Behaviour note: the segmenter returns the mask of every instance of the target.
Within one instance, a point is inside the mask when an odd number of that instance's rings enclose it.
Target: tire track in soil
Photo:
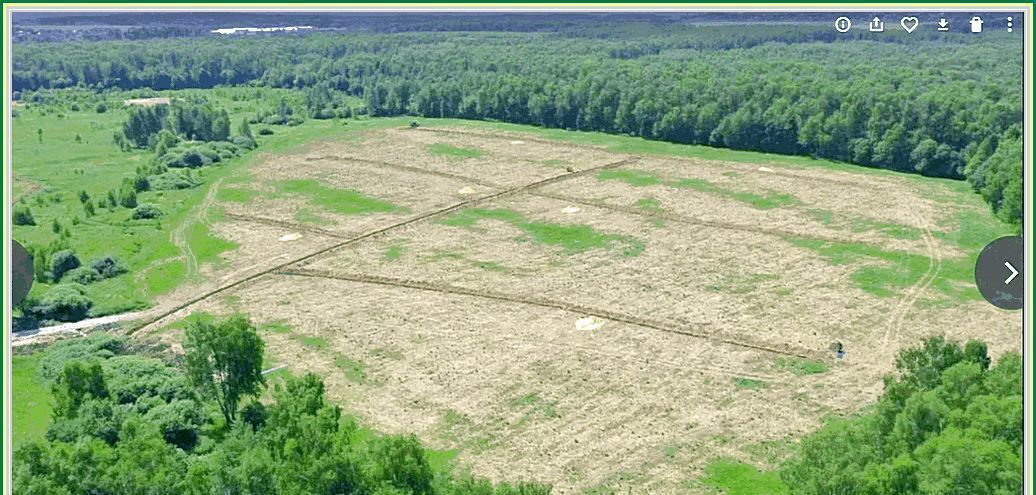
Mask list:
[[[546,185],[607,169],[620,167],[636,161],[635,157],[628,156],[624,159],[579,171],[561,174],[527,184],[456,203],[418,216],[364,233],[335,244],[273,266],[224,285],[181,303],[177,304],[170,309],[163,311],[138,327],[127,332],[129,334],[148,331],[163,320],[197,303],[231,289],[260,278],[266,275],[293,265],[299,265],[352,244],[413,224],[429,219],[448,214],[480,203],[515,194]]]
[[[921,231],[927,254],[929,260],[929,264],[924,274],[907,291],[898,303],[886,325],[883,341],[887,350],[893,334],[897,334],[901,331],[906,316],[923,293],[934,282],[942,268],[942,257],[936,246],[930,223],[917,213],[912,212],[917,222],[917,226]]]
[[[199,270],[197,258],[194,253],[187,238],[187,231],[195,221],[205,225],[209,225],[207,217],[208,210],[212,207],[214,200],[222,179],[219,179],[210,186],[201,204],[198,205],[193,212],[184,219],[172,232],[170,238],[172,242],[181,253],[181,257],[184,261],[186,270],[185,274],[185,278],[190,278],[196,276]]]
[[[669,333],[697,338],[721,344],[786,356],[825,361],[827,357],[821,353],[788,346],[771,346],[716,336],[699,330],[674,327],[657,321],[607,310],[547,299],[541,299],[462,287],[414,280],[366,275],[356,275],[336,274],[328,271],[298,268],[278,270],[275,274],[330,279],[435,292],[454,295],[462,295],[506,302],[517,303],[559,310],[611,320]],[[706,322],[699,326],[708,326]]]

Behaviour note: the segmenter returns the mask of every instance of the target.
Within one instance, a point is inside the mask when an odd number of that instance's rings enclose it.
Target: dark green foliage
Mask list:
[[[172,123],[171,130],[185,139],[195,141],[227,141],[230,136],[230,129],[229,116],[225,110],[216,108],[209,104],[201,102],[175,102],[173,106]]]
[[[47,351],[41,359],[38,371],[41,379],[49,382],[56,380],[66,363],[74,361],[88,361],[102,359],[107,359],[126,350],[125,340],[105,333],[95,333],[83,338],[58,341],[48,347]]]
[[[145,148],[149,146],[161,130],[166,126],[169,113],[168,105],[154,105],[150,106],[130,106],[128,110],[128,120],[123,124],[122,135],[133,146],[139,148]],[[119,145],[120,135],[116,134],[116,141]]]
[[[86,318],[93,303],[85,294],[85,287],[76,283],[68,283],[55,286],[38,300],[26,299],[25,311],[29,316],[45,320],[68,321],[76,321]]]
[[[110,42],[84,45],[73,62],[54,44],[17,44],[12,77],[17,90],[78,85],[158,89],[244,85],[300,89],[304,94],[305,113],[316,119],[351,115],[343,96],[365,100],[359,114],[487,119],[548,127],[621,133],[674,142],[806,155],[940,177],[969,178],[1002,218],[1017,222],[1020,217],[1020,147],[1009,130],[1022,124],[1021,45],[1014,40],[994,37],[914,37],[907,46],[898,36],[864,40],[836,37],[827,26],[754,26],[750,34],[741,26],[686,26],[661,23],[630,32],[624,25],[579,23],[545,32],[466,33],[463,41],[444,33],[318,35],[295,38],[187,39],[178,41]],[[284,125],[300,122],[298,111],[282,100],[276,107],[260,110],[250,122]]]
[[[169,150],[157,160],[160,165],[167,168],[196,168],[220,162],[226,159],[238,156],[243,148],[236,144],[229,142],[212,142],[206,143],[184,142]],[[240,144],[252,144],[243,142]]]
[[[95,107],[95,112],[98,113],[106,113],[108,109],[106,103],[102,101],[98,103]]]
[[[62,281],[69,282],[85,285],[89,284],[101,279],[98,273],[93,268],[82,266],[66,272],[62,278]]]
[[[108,397],[108,393],[100,363],[95,361],[88,363],[73,361],[65,364],[62,372],[55,381],[52,390],[55,402],[53,411],[55,416],[59,418],[74,418],[78,412],[80,405],[88,399],[102,399]]]
[[[984,342],[969,342],[963,349],[959,344],[937,337],[926,340],[922,347],[901,352],[897,360],[898,376],[885,379],[885,391],[874,412],[857,417],[829,421],[823,428],[803,441],[800,453],[785,466],[782,476],[794,494],[813,495],[843,493],[866,495],[922,494],[1017,494],[1021,489],[1022,402],[1020,356],[1006,353],[992,369]]]
[[[194,320],[186,329],[185,358],[188,376],[193,386],[203,394],[213,397],[218,404],[227,423],[231,424],[235,420],[239,401],[244,397],[256,394],[266,383],[261,373],[264,344],[251,323],[242,316],[235,316],[223,321],[213,322]]]
[[[132,183],[124,183],[120,189],[118,195],[118,205],[127,208],[135,208],[137,205],[137,195]]]
[[[1023,185],[1022,181],[1023,145],[1020,126],[1013,126],[996,140],[996,146],[991,145],[994,140],[990,139],[982,144],[969,162],[966,170],[969,181],[972,185],[992,207],[994,212],[1004,221],[1019,224],[1023,214]]]
[[[50,259],[50,273],[51,279],[56,281],[60,280],[65,273],[80,266],[80,261],[73,251],[69,250],[62,250],[54,253]]]
[[[273,130],[267,127],[264,127],[259,129],[258,134],[261,135],[270,135],[275,134]]]
[[[84,190],[80,190],[78,194],[79,200],[83,203],[90,201],[90,197],[88,193]]]
[[[27,206],[19,204],[15,204],[12,209],[12,223],[15,225],[31,226],[36,225],[31,209]]]
[[[133,219],[153,219],[160,218],[163,214],[162,210],[156,205],[149,203],[144,203],[137,206],[133,211],[131,215]]]
[[[128,268],[115,257],[110,255],[107,255],[89,262],[90,269],[91,268],[98,273],[100,277],[105,279],[117,276],[127,272]]]

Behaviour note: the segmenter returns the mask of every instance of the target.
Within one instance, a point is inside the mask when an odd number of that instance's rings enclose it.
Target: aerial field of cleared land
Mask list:
[[[897,352],[931,334],[985,339],[994,355],[1018,350],[1018,314],[999,311],[981,299],[973,283],[974,255],[1005,230],[966,184],[790,157],[652,143],[637,139],[458,121],[424,122],[419,128],[388,127],[321,139],[287,152],[261,152],[247,168],[212,183],[197,211],[213,235],[237,245],[216,264],[192,262],[189,247],[182,255],[205,279],[166,294],[157,307],[173,311],[136,333],[179,341],[170,324],[191,312],[246,313],[262,326],[270,359],[295,372],[316,371],[326,378],[328,393],[377,430],[416,433],[432,448],[457,450],[459,461],[480,476],[553,482],[557,493],[598,492],[674,493],[694,489],[707,465],[718,457],[771,466],[795,439],[817,428],[825,415],[851,413],[875,401]],[[831,350],[836,341],[845,347],[842,359]]]

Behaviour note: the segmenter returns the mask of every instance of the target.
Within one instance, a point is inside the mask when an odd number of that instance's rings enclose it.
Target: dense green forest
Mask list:
[[[933,336],[920,347],[901,352],[896,363],[898,375],[886,377],[884,394],[872,411],[857,417],[831,420],[825,427],[803,440],[800,452],[787,463],[782,476],[795,495],[853,494],[867,495],[918,494],[976,494],[1003,495],[1020,493],[1022,488],[1023,397],[1022,392],[1022,361],[1018,354],[1005,354],[993,367],[982,342],[971,341],[964,346]]]
[[[592,23],[551,33],[481,32],[319,35],[285,38],[193,38],[157,41],[17,44],[14,48],[12,84],[28,100],[39,89],[80,86],[98,89],[169,88],[206,88],[222,85],[252,85],[305,90],[310,117],[343,116],[330,110],[347,97],[362,98],[364,106],[348,110],[378,116],[401,115],[485,119],[570,129],[621,133],[668,141],[820,157],[932,176],[968,179],[1002,219],[1019,224],[1021,213],[1022,46],[1018,38],[996,35],[979,38],[947,33],[944,37],[890,35],[879,41],[838,38],[829,28],[784,26],[722,27],[661,26],[633,23],[623,28]]]
[[[147,357],[129,341],[104,334],[60,342],[48,348],[40,362],[37,378],[52,387],[53,415],[45,439],[24,444],[15,452],[14,485],[21,494],[294,494],[461,495],[539,495],[551,492],[549,487],[529,484],[491,484],[435,464],[414,436],[377,436],[360,430],[354,420],[345,417],[339,407],[325,402],[323,381],[314,374],[268,378],[261,374],[264,345],[251,323],[240,316],[218,321],[195,318],[186,331],[186,354],[176,359],[166,352]]]

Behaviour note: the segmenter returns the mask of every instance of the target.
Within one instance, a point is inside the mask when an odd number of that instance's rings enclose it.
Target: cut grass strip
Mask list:
[[[520,214],[511,210],[503,209],[489,209],[473,208],[460,211],[443,220],[443,224],[459,227],[472,228],[481,220],[498,220],[512,225],[522,230],[534,243],[562,247],[569,255],[594,249],[606,248],[616,243],[624,245],[623,254],[627,256],[638,256],[644,249],[643,243],[628,236],[600,233],[588,225],[566,225],[529,221]]]

